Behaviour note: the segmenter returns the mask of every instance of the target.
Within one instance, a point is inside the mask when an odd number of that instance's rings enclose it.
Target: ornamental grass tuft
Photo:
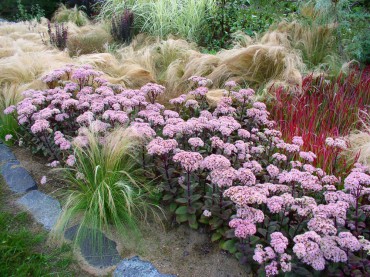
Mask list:
[[[75,239],[76,243],[91,234],[94,243],[101,247],[102,232],[109,234],[115,233],[120,237],[139,239],[138,219],[145,219],[148,211],[154,211],[148,199],[152,192],[137,161],[135,148],[137,144],[136,135],[132,130],[121,128],[116,129],[103,138],[95,132],[88,128],[82,130],[86,137],[88,144],[85,148],[77,143],[74,144],[74,155],[67,158],[67,164],[74,166],[61,169],[68,186],[66,193],[66,200],[64,204],[62,213],[53,231],[53,237],[58,238],[71,226],[78,224],[77,233]]]

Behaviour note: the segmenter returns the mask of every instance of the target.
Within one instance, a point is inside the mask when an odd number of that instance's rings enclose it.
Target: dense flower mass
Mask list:
[[[151,141],[147,146],[148,154],[153,155],[162,155],[167,154],[171,151],[172,151],[176,148],[178,144],[176,140],[172,139],[165,140],[159,137],[157,137],[157,138]]]
[[[43,79],[48,84],[63,79],[60,86],[43,91],[27,91],[24,98],[16,107],[12,106],[4,110],[8,114],[17,113],[18,120],[34,143],[43,146],[54,160],[49,166],[67,165],[73,167],[77,161],[73,153],[73,145],[84,147],[90,142],[85,131],[87,127],[98,135],[102,145],[106,134],[118,126],[126,126],[138,135],[143,167],[149,162],[153,172],[162,179],[157,185],[165,201],[169,201],[178,223],[187,222],[193,228],[198,228],[200,223],[206,224],[213,233],[212,240],[219,240],[221,246],[247,263],[259,263],[268,277],[303,268],[307,270],[325,270],[334,262],[345,268],[354,256],[360,259],[363,250],[369,251],[368,223],[366,214],[369,210],[370,178],[369,169],[358,164],[345,179],[341,179],[314,165],[320,154],[301,149],[304,145],[302,137],[294,136],[290,143],[283,140],[281,132],[275,129],[275,122],[271,121],[265,103],[253,101],[254,91],[250,89],[237,89],[236,83],[228,82],[225,86],[228,90],[213,109],[207,103],[209,79],[196,76],[190,78],[194,85],[189,95],[184,94],[169,101],[175,111],[169,110],[156,101],[165,91],[164,87],[150,83],[137,90],[131,90],[112,85],[102,79],[99,72],[84,66],[79,68],[69,67],[52,73]],[[331,147],[344,149],[345,141],[328,138],[326,143]],[[292,261],[296,261],[297,265],[292,267]]]
[[[178,153],[173,156],[173,160],[176,162],[179,162],[186,172],[191,172],[196,170],[200,167],[201,161],[202,163],[203,157],[197,152],[187,152],[183,151]]]

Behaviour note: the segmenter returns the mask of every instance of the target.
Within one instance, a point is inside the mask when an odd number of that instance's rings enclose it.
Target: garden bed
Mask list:
[[[178,276],[244,276],[245,272],[243,268],[234,257],[225,251],[219,249],[217,244],[213,244],[210,240],[210,236],[202,230],[195,231],[184,225],[171,224],[171,215],[167,212],[167,219],[163,218],[162,225],[152,219],[141,225],[142,228],[143,238],[139,245],[134,245],[120,246],[122,259],[138,255],[143,259],[151,262],[161,273],[174,274]],[[60,200],[61,196],[62,190],[65,185],[60,179],[57,172],[54,172],[47,166],[48,160],[43,157],[31,154],[29,149],[13,146],[12,150],[16,157],[32,176],[37,181],[46,175],[48,182],[44,185],[38,184],[38,190],[50,195]],[[83,267],[95,275],[94,268],[85,265]],[[14,204],[10,204],[8,200],[5,206],[11,210]]]
[[[30,12],[18,1],[19,14],[9,21],[0,23],[0,140],[0,169],[6,184],[19,196],[16,201],[49,231],[49,241],[57,246],[68,239],[81,268],[92,275],[135,276],[250,276],[367,276],[370,271],[370,157],[367,145],[370,141],[370,82],[366,30],[369,16],[367,4],[349,1],[303,1],[296,2],[272,1],[166,0],[107,0],[95,7],[99,13],[93,19],[77,6],[71,9],[61,4],[50,21],[42,18],[42,8],[36,4]],[[284,14],[284,21],[275,21],[280,16],[272,11]]]

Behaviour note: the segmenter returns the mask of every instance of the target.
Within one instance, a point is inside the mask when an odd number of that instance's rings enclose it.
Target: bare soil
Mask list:
[[[235,258],[226,252],[219,249],[217,244],[211,242],[210,235],[205,233],[202,229],[195,231],[184,225],[170,225],[170,216],[166,217],[161,225],[158,221],[150,221],[142,226],[143,239],[138,243],[121,241],[117,241],[119,250],[123,258],[128,258],[137,255],[142,259],[152,262],[157,269],[162,273],[167,274],[174,274],[181,277],[227,277],[248,276],[244,269]],[[31,174],[38,183],[39,190],[60,199],[65,186],[56,172],[46,166],[47,160],[43,157],[32,155],[28,149],[17,147],[11,147],[14,153],[20,162]],[[48,180],[45,185],[40,185],[40,180],[42,176],[46,176]],[[92,272],[88,270],[91,274],[99,275],[99,272]]]

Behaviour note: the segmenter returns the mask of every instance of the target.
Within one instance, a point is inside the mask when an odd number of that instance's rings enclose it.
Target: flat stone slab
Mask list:
[[[19,161],[15,160],[5,162],[0,168],[1,172],[6,183],[12,191],[18,193],[22,193],[37,189],[37,185],[29,173],[24,167],[20,165]]]
[[[1,143],[0,144],[0,164],[7,162],[7,161],[16,160],[16,158],[15,156],[10,149],[5,144]]]
[[[17,200],[17,203],[21,205],[31,213],[37,222],[41,223],[46,230],[51,230],[55,224],[61,212],[60,203],[55,199],[48,195],[36,190],[34,190],[29,192]]]
[[[102,232],[98,231],[94,234],[93,230],[87,228],[84,233],[79,242],[78,243],[79,248],[80,246],[81,253],[85,260],[91,265],[100,269],[112,266],[118,264],[121,258],[117,250],[117,245],[115,241],[108,239]],[[78,225],[68,228],[65,234],[65,238],[70,240],[74,240],[78,229]],[[97,238],[99,241],[97,242]]]
[[[113,277],[140,277],[138,276],[147,277],[176,277],[175,275],[161,274],[150,262],[141,260],[138,256],[137,256],[127,259],[123,259],[118,265],[116,269],[113,274]]]

